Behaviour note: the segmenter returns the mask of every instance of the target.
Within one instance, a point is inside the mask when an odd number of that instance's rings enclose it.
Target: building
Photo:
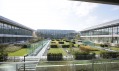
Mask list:
[[[31,29],[18,23],[4,17],[0,16],[0,44],[9,43],[13,43],[22,41],[26,41],[32,38],[33,36],[32,37],[33,29]]]
[[[79,1],[90,2],[99,3],[106,4],[110,4],[119,5],[119,1],[117,0],[72,0],[75,1]]]
[[[83,40],[87,40],[97,43],[108,43],[106,42],[117,44],[119,43],[119,19],[118,19],[116,20],[115,20],[108,22],[98,25],[88,28],[84,30],[80,31],[81,35],[81,37]]]
[[[67,37],[65,38],[71,39],[75,37],[76,31],[72,30],[58,30],[44,29],[38,29],[37,32],[42,36],[45,38],[58,39],[63,38]]]

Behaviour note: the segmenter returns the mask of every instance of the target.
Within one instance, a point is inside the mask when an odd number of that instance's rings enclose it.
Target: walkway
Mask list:
[[[40,46],[36,49],[35,50],[33,53],[29,54],[29,56],[36,56],[42,49],[47,43],[49,41],[42,41]]]
[[[42,57],[45,52],[48,48],[49,44],[51,40],[48,41],[48,42],[42,49],[36,56],[38,57]]]
[[[36,62],[36,63],[31,63],[31,64],[30,63],[28,64],[28,63],[25,63],[25,65],[22,64],[22,65],[19,67],[20,71],[24,71],[24,66],[25,66],[25,70],[27,70],[27,71],[35,71],[36,70],[36,66],[38,64],[40,59],[43,58],[43,54],[44,54],[44,52],[46,51],[50,42],[50,40],[49,40],[43,44],[43,46],[39,46],[38,49],[36,49],[36,51],[33,53],[34,54],[34,56],[27,56],[27,57],[25,57],[25,62]],[[24,58],[22,57],[22,60],[24,60]],[[34,53],[38,52],[37,54]],[[41,49],[42,48],[42,49]],[[38,51],[39,51],[39,52]]]

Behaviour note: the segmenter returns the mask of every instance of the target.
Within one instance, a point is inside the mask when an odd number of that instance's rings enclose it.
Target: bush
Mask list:
[[[55,39],[51,40],[54,41],[55,41]]]
[[[59,42],[59,44],[64,44],[64,42]]]
[[[95,53],[91,54],[90,54],[86,52],[76,52],[75,55],[75,59],[78,60],[89,60],[95,58]]]
[[[56,44],[51,44],[50,47],[53,48],[58,48],[58,45]]]
[[[69,45],[62,45],[62,48],[69,48],[71,46]]]
[[[105,59],[112,58],[118,58],[119,54],[119,52],[103,52],[99,55],[103,58],[107,58]]]
[[[117,44],[116,47],[119,48],[119,44]]]
[[[51,41],[53,42],[50,43],[57,43],[55,42]]]
[[[75,42],[71,42],[74,44],[75,44]]]
[[[66,40],[66,42],[71,42],[67,40]]]
[[[47,56],[47,60],[50,61],[60,61],[64,58],[63,57],[62,53],[56,53],[58,54],[54,53],[48,53]]]
[[[0,54],[0,62],[6,61],[8,56],[8,53],[4,53]]]
[[[94,48],[89,47],[91,46],[85,46],[81,45],[80,48],[82,51],[87,51],[85,52],[94,51],[98,51],[98,49]]]
[[[57,39],[57,41],[60,41],[60,39]]]
[[[110,47],[112,45],[109,43],[105,43],[100,45],[102,47]]]

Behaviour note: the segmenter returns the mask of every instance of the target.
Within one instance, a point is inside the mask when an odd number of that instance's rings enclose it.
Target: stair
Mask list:
[[[18,71],[24,71],[24,68],[25,68],[25,71],[36,71],[36,66],[39,61],[39,58],[33,57],[27,57],[25,58],[25,62],[29,62],[28,63],[22,64],[19,69]],[[29,63],[31,62],[36,62],[34,63]],[[23,59],[23,61],[24,61],[24,60]],[[25,66],[25,67],[24,67],[24,66]]]

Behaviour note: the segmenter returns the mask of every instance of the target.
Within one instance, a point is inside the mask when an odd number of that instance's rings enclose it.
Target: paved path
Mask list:
[[[44,53],[48,48],[49,44],[51,40],[48,41],[48,42],[42,49],[36,56],[38,57],[42,57]]]

